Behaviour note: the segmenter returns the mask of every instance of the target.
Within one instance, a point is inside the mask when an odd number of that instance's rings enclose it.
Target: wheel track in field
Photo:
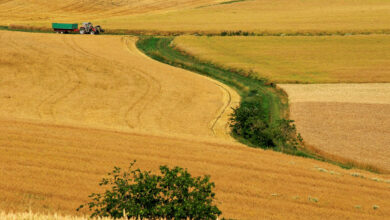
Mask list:
[[[136,106],[143,102],[143,101],[148,95],[150,91],[150,81],[148,81],[146,77],[142,73],[132,72],[136,75],[144,80],[147,87],[146,91],[131,105],[128,108],[124,116],[124,120],[128,127],[132,129],[136,128],[136,125],[139,125],[140,121],[135,122],[133,124],[129,118],[130,113],[133,111]],[[97,55],[88,51],[84,49],[72,38],[71,39],[77,50],[79,50],[81,54],[88,56],[95,59],[100,59],[107,60],[107,58]],[[122,69],[123,69],[127,67],[123,67]],[[119,62],[118,65],[120,65]]]
[[[139,68],[133,67],[133,69],[138,71],[139,72],[141,77],[142,77],[147,81],[149,86],[147,91],[139,101],[134,105],[129,108],[126,115],[126,118],[129,125],[129,120],[130,112],[134,110],[134,109],[137,105],[140,106],[140,109],[136,115],[136,119],[139,123],[143,124],[141,119],[142,115],[145,111],[146,107],[156,99],[161,93],[161,84],[158,79],[155,78],[151,76]],[[132,52],[129,46],[128,38],[124,37],[122,39],[121,37],[122,43],[123,43],[126,50],[131,54]]]
[[[161,91],[161,85],[159,81],[144,71],[138,68],[132,67],[132,74],[133,74],[144,80],[147,88],[146,89],[139,98],[136,99],[128,108],[124,116],[124,120],[129,128],[133,129],[142,125],[142,120],[141,118],[147,107],[156,97],[158,97]],[[72,43],[72,48],[77,51],[86,56],[93,58],[112,62],[112,60],[109,60],[105,57],[97,55],[89,51],[82,48],[82,46],[77,43],[73,38],[69,38]],[[118,62],[118,66],[124,66],[120,69],[127,69],[128,67]],[[128,45],[128,40],[126,39],[122,38],[122,43]],[[131,53],[130,49],[126,45],[126,49]],[[134,117],[131,116],[134,115]]]
[[[64,85],[47,97],[39,104],[38,109],[40,118],[44,118],[44,115],[48,115],[48,114],[53,118],[51,119],[55,119],[55,105],[59,103],[62,99],[63,100],[71,94],[81,87],[82,78],[80,74],[76,71],[74,67],[72,65],[72,71],[70,71],[74,74],[69,74],[68,70],[67,72],[66,70],[67,78],[68,78],[67,82],[63,84]],[[77,52],[77,49],[67,42],[67,40],[64,35],[63,37],[62,35],[62,39],[64,43],[70,47],[73,51]]]
[[[67,95],[67,93],[70,93],[75,90],[78,85],[69,87],[72,81],[72,77],[70,76],[68,72],[66,72],[67,81],[63,84],[57,89],[53,92],[44,98],[37,106],[37,111],[39,118],[43,119],[45,117],[49,117],[53,119],[55,119],[54,115],[53,106],[57,102],[61,99],[61,97],[65,98]],[[5,42],[7,42],[12,45],[17,50],[24,52],[26,48],[20,48],[20,45],[15,42],[12,38],[10,38]],[[36,48],[29,47],[32,49],[28,52],[36,51]],[[68,92],[64,92],[62,91],[67,91],[68,90]],[[67,89],[68,86],[69,88]]]
[[[232,95],[228,89],[223,85],[217,83],[213,83],[216,85],[221,88],[222,92],[226,95],[227,95],[227,100],[219,111],[219,112],[215,118],[216,119],[212,120],[210,124],[211,124],[210,128],[215,136],[216,134],[217,136],[216,126],[226,112],[229,107],[232,106]],[[227,122],[223,129],[227,134],[228,132],[228,128],[229,124]]]
[[[200,75],[200,76],[209,81],[210,81],[218,87],[219,87],[221,91],[224,95],[225,97],[222,98],[222,103],[223,101],[222,107],[216,112],[218,112],[214,118],[210,121],[208,126],[211,131],[214,135],[215,136],[223,136],[226,138],[231,139],[229,126],[228,119],[228,112],[229,108],[233,108],[234,107],[240,103],[240,96],[232,89],[226,85],[218,81],[206,76],[202,75]],[[144,56],[146,58],[154,60],[148,56],[137,49],[140,55]],[[226,117],[226,121],[221,121],[223,117]],[[176,68],[180,68],[175,66],[174,66]]]

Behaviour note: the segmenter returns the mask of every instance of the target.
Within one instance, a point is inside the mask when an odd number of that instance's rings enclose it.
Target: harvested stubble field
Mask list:
[[[350,31],[369,32],[388,31],[390,19],[390,2],[386,0],[280,0],[253,0],[239,1],[228,4],[219,4],[225,2],[230,2],[230,0],[140,0],[136,1],[126,0],[85,0],[81,1],[71,0],[53,0],[49,1],[25,0],[0,0],[0,25],[8,25],[12,24],[23,25],[31,25],[41,27],[49,27],[51,21],[75,22],[86,19],[97,22],[111,29],[125,29],[190,32],[198,31],[207,32],[218,32],[226,30],[238,30],[260,32],[334,32],[341,31],[346,32]]]
[[[226,107],[234,104],[234,92],[222,88],[215,82],[189,72],[158,63],[140,54],[134,46],[135,39],[104,36],[73,36],[1,32],[0,90],[1,97],[0,116],[0,209],[7,211],[23,211],[31,209],[35,212],[54,212],[74,214],[77,206],[87,201],[87,194],[99,191],[98,181],[115,166],[125,167],[135,158],[139,167],[156,171],[161,164],[186,166],[193,175],[209,174],[216,185],[218,204],[226,217],[244,219],[272,218],[283,219],[342,218],[382,219],[390,215],[390,176],[373,174],[355,170],[347,170],[325,163],[247,147],[232,142],[221,134],[219,139],[213,138],[214,132],[211,126]],[[221,122],[221,133],[226,132]],[[374,204],[380,208],[373,210]]]
[[[375,166],[390,172],[390,84],[385,83],[383,84],[332,84],[310,85],[279,85],[288,93],[291,110],[291,118],[295,120],[298,129],[307,143],[316,147],[327,153],[343,157],[347,159]]]
[[[252,37],[237,36],[233,37],[208,37],[182,36],[175,38],[174,44],[180,49],[198,57],[204,60],[208,60],[217,64],[240,69],[250,70],[251,69],[258,73],[260,77],[264,77],[274,82],[283,83],[312,83],[367,82],[390,82],[390,37],[386,35],[359,35],[357,36],[316,36]]]

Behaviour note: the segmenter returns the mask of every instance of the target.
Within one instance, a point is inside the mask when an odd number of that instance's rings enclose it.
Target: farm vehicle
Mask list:
[[[52,27],[55,32],[63,34],[75,32],[76,33],[85,34],[89,34],[93,35],[103,33],[104,31],[101,27],[100,25],[94,26],[93,26],[91,22],[83,22],[79,30],[78,25],[79,24],[75,24],[57,23],[52,23]]]

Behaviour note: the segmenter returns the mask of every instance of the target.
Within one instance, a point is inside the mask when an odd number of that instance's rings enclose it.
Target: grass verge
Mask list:
[[[240,95],[242,99],[239,108],[235,109],[235,116],[233,116],[233,123],[231,127],[235,130],[234,124],[237,122],[237,115],[250,111],[250,117],[245,117],[244,124],[249,121],[253,125],[253,118],[256,124],[265,123],[261,126],[268,128],[264,138],[271,138],[274,146],[264,145],[258,144],[258,140],[249,138],[242,133],[233,132],[232,136],[242,143],[252,147],[258,147],[272,150],[292,155],[315,159],[321,161],[333,164],[345,169],[357,168],[366,170],[376,173],[387,173],[387,171],[374,166],[351,161],[331,154],[326,153],[310,146],[306,146],[296,135],[295,127],[288,118],[288,98],[284,91],[276,87],[274,83],[267,82],[267,79],[258,78],[254,72],[248,72],[244,70],[222,67],[210,62],[202,61],[191,55],[179,50],[172,45],[174,37],[156,36],[145,35],[137,43],[137,47],[147,55],[154,59],[167,64],[186,69],[215,79],[235,89]],[[54,33],[49,29],[29,28],[16,26],[0,26],[0,30],[42,33]],[[129,35],[124,32],[122,33],[108,33],[111,35]],[[261,117],[252,114],[261,112]],[[297,138],[301,144],[291,143],[292,142],[297,142]],[[285,131],[289,133],[277,134]],[[253,130],[245,133],[253,133]],[[131,34],[137,35],[135,32]],[[287,143],[287,146],[283,145]]]
[[[288,99],[286,94],[274,84],[267,81],[266,79],[258,78],[255,73],[237,69],[230,69],[208,62],[202,61],[191,55],[177,49],[172,43],[174,37],[143,37],[137,43],[137,47],[148,56],[163,63],[182,68],[213,78],[233,88],[238,92],[242,99],[239,107],[234,112],[232,116],[232,136],[242,143],[252,147],[257,147],[265,149],[270,149],[292,155],[315,159],[337,165],[345,169],[358,168],[377,173],[382,171],[378,168],[344,160],[341,158],[338,159],[309,147],[305,147],[289,118]],[[264,134],[258,136],[259,132]]]

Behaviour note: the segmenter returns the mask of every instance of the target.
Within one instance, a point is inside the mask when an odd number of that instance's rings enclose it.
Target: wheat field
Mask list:
[[[281,0],[251,0],[241,1],[229,4],[220,4],[231,0],[139,0],[135,1],[129,0],[84,0],[80,1],[72,0],[54,0],[48,1],[26,0],[0,0],[0,25],[26,25],[40,27],[50,27],[50,22],[76,22],[91,21],[102,25],[107,28],[114,29],[149,30],[163,31],[192,32],[198,31],[205,32],[219,32],[225,30],[238,30],[260,32],[311,32],[326,31],[331,32],[344,31],[376,32],[389,31],[390,13],[390,2],[386,0]]]
[[[227,136],[227,123],[225,119],[230,113],[232,107],[238,104],[239,100],[238,94],[222,84],[202,76],[161,64],[146,57],[137,50],[134,45],[136,38],[101,36],[92,39],[88,36],[74,36],[16,33],[4,31],[0,33],[1,44],[0,73],[0,98],[2,105],[0,109],[0,117],[8,117],[33,120],[43,122],[101,128],[119,129],[124,131],[133,130],[162,133],[207,136]],[[187,126],[188,120],[193,120],[192,126]]]
[[[252,37],[237,36],[233,37],[208,37],[182,36],[175,38],[174,43],[180,49],[198,57],[229,68],[238,68],[248,70],[254,70],[260,76],[279,83],[365,83],[390,82],[390,37],[386,35],[358,35],[356,36],[316,36]]]
[[[137,160],[137,167],[157,171],[159,165],[179,166],[187,168],[194,175],[209,174],[216,185],[217,204],[227,218],[251,219],[266,218],[283,219],[342,218],[382,219],[390,214],[390,176],[385,174],[374,174],[359,170],[345,170],[327,163],[252,148],[236,143],[225,134],[228,110],[239,101],[236,93],[205,77],[153,61],[140,53],[135,47],[135,38],[114,36],[87,36],[25,33],[13,32],[0,32],[1,61],[0,90],[1,97],[0,116],[0,209],[7,213],[24,212],[31,209],[33,213],[55,213],[73,215],[85,215],[74,210],[87,200],[90,193],[99,191],[98,181],[115,166],[126,167],[132,160]]]

